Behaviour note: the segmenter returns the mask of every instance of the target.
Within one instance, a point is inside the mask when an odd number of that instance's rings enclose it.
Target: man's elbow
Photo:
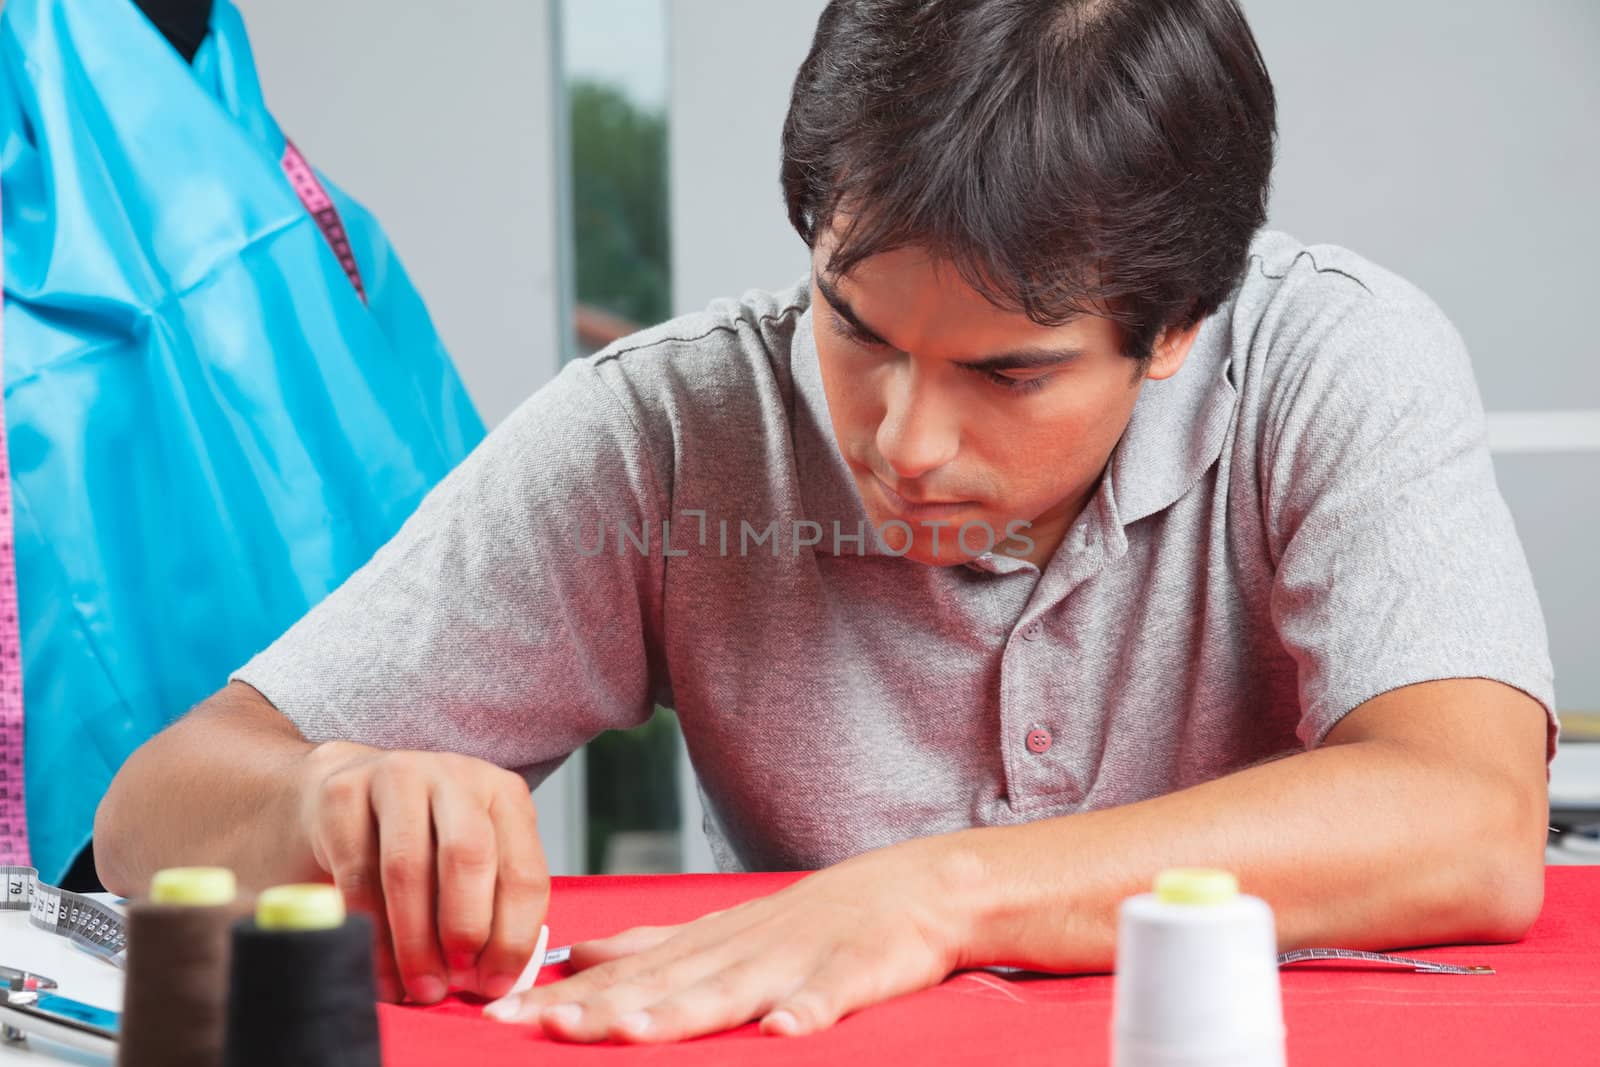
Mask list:
[[[1545,888],[1544,850],[1548,823],[1548,797],[1542,780],[1537,788],[1505,783],[1490,792],[1493,797],[1482,834],[1462,839],[1462,847],[1471,850],[1472,858],[1466,863],[1462,889],[1472,928],[1469,940],[1487,942],[1512,942],[1525,937],[1541,912]]]
[[[1489,943],[1515,942],[1526,936],[1540,914],[1544,895],[1544,870],[1542,864],[1518,859],[1502,863],[1499,868],[1483,875],[1483,886],[1479,900],[1471,906],[1473,927],[1466,940]]]
[[[125,789],[119,789],[116,778],[97,806],[93,824],[96,875],[107,890],[125,897],[137,895],[144,887],[135,885],[131,869],[126,861],[128,838],[120,829],[119,809]]]
[[[143,894],[152,871],[141,869],[141,861],[146,838],[153,830],[153,815],[146,795],[150,783],[160,779],[151,775],[150,752],[161,744],[166,730],[140,745],[120,767],[97,805],[92,830],[96,875],[107,890],[127,898]]]

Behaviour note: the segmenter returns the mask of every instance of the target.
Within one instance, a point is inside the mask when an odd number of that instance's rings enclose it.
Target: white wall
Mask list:
[[[1600,289],[1600,214],[1594,198],[1600,182],[1600,68],[1600,4],[1592,0],[1412,0],[1342,0],[1337,5],[1244,0],[1280,95],[1280,144],[1272,222],[1304,239],[1345,244],[1417,283],[1446,309],[1467,340],[1490,409],[1600,409],[1600,342],[1578,317]]]
[[[736,296],[751,288],[781,289],[805,276],[809,262],[807,249],[789,224],[779,183],[780,135],[793,77],[809,48],[822,0],[788,0],[784,3],[743,3],[738,0],[682,0],[669,4],[669,129],[671,265],[674,313],[698,310],[714,298]]]
[[[312,163],[375,213],[396,247],[485,421],[492,426],[558,371],[568,302],[562,295],[558,118],[551,0],[478,0],[470,4],[418,4],[365,0],[238,0],[250,34],[268,103],[284,129]],[[580,873],[584,866],[581,753],[535,792],[544,844],[553,873]]]

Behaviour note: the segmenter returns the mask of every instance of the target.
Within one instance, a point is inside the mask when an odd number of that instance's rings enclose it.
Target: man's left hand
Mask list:
[[[606,939],[573,946],[572,963],[580,974],[494,1002],[485,1013],[507,1022],[538,1022],[550,1036],[569,1041],[670,1042],[728,1029],[759,1019],[762,1033],[791,1036],[821,1031],[856,1009],[941,982],[961,961],[966,925],[941,839],[934,837],[869,853],[807,877],[776,893],[679,926],[635,928]]]

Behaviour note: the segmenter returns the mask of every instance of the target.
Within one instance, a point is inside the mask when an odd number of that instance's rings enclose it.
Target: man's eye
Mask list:
[[[1000,372],[987,372],[985,376],[993,383],[1009,391],[1028,392],[1042,388],[1049,379],[1050,375],[1042,375],[1025,379],[1011,378]]]
[[[857,345],[868,348],[881,348],[886,347],[885,343],[879,339],[863,333],[841,317],[836,314],[830,314],[829,319],[830,326],[835,334]]]

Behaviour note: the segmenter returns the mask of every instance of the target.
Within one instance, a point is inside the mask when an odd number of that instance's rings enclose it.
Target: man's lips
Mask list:
[[[907,499],[874,474],[872,478],[881,497],[889,509],[903,516],[919,518],[938,518],[956,514],[975,506],[977,502],[970,500],[927,500]]]

